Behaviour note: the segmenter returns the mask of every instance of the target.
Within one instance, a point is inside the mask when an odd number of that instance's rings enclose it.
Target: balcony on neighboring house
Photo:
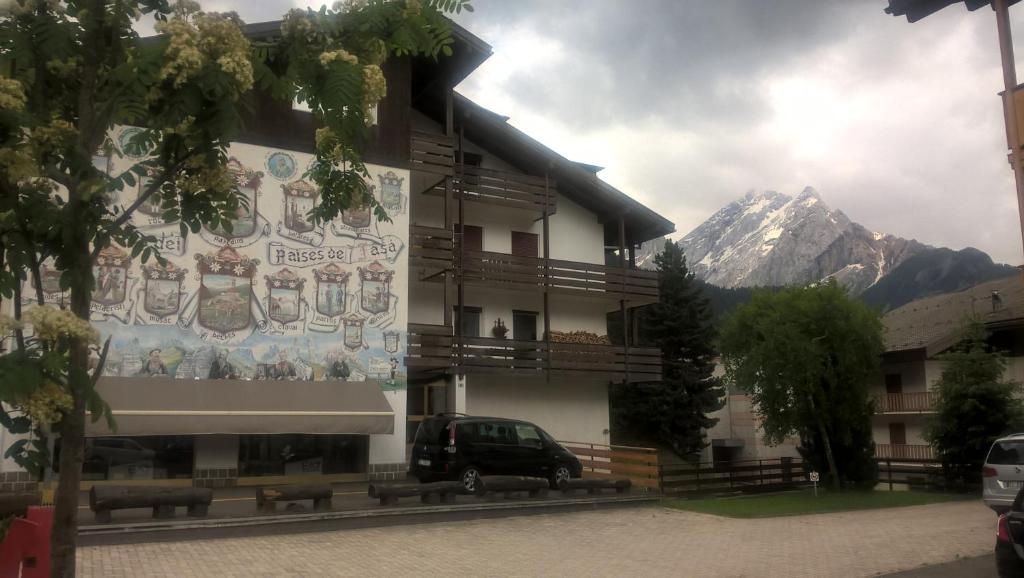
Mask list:
[[[661,351],[655,348],[648,348],[537,341],[528,341],[500,338],[462,337],[461,345],[451,326],[410,323],[408,327],[408,356],[405,361],[410,373],[422,376],[433,374],[496,374],[527,377],[596,377],[610,381],[640,382],[658,380],[661,376]]]
[[[938,392],[928,391],[926,392],[900,393],[887,393],[879,395],[876,399],[876,414],[909,414],[934,412],[938,396]]]
[[[915,444],[875,444],[875,458],[885,460],[935,460],[934,448],[930,445]]]

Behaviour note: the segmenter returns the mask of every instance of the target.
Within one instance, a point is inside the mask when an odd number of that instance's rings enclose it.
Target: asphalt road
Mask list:
[[[963,559],[940,565],[927,566],[913,570],[887,575],[883,578],[988,578],[997,576],[994,554]]]

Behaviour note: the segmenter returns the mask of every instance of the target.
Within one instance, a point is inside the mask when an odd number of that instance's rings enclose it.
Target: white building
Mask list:
[[[313,479],[333,481],[404,477],[407,444],[423,416],[451,412],[528,419],[562,440],[605,444],[609,439],[608,384],[661,377],[658,351],[627,346],[632,336],[607,336],[607,314],[657,300],[657,276],[632,267],[634,246],[673,231],[672,223],[597,178],[598,167],[570,162],[452,90],[491,54],[488,45],[454,24],[454,56],[439,59],[393,59],[387,63],[388,97],[381,103],[366,159],[377,199],[389,213],[390,221],[378,223],[354,208],[326,227],[314,227],[301,218],[318,193],[302,176],[311,159],[314,124],[311,115],[259,93],[252,95],[254,115],[230,150],[240,188],[251,197],[251,210],[240,212],[232,231],[212,230],[166,242],[171,267],[157,271],[113,247],[96,266],[104,281],[94,298],[93,322],[114,341],[99,387],[119,423],[116,433],[100,422],[90,425],[83,484],[156,478],[216,487]],[[178,227],[141,212],[136,221],[158,236]],[[280,23],[249,25],[250,36],[272,39]],[[102,161],[107,167],[134,162],[123,154]],[[49,301],[60,298],[59,287],[43,283]],[[130,126],[112,135],[115,145],[130,136]],[[130,202],[137,193],[127,189],[120,196]],[[0,473],[18,470],[5,460]]]

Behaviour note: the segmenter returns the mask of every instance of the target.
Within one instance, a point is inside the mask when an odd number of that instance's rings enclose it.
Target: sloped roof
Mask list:
[[[889,6],[885,8],[885,12],[897,17],[906,16],[907,20],[912,23],[924,18],[948,6],[956,4],[964,4],[968,11],[972,11],[991,4],[990,0],[889,0]],[[1013,5],[1021,0],[1008,0],[1008,5]]]
[[[1018,274],[1003,279],[987,282],[956,293],[949,293],[920,299],[902,306],[886,314],[883,319],[885,329],[884,338],[887,352],[923,349],[929,357],[953,345],[958,331],[966,319],[974,316],[983,321],[990,327],[1019,324],[1024,326],[1024,279]]]

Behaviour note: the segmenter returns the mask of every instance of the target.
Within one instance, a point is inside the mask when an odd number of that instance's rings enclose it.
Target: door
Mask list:
[[[511,251],[512,255],[533,258],[538,258],[538,234],[515,231],[511,231]]]
[[[524,423],[515,423],[517,442],[515,453],[515,473],[519,475],[534,476],[548,478],[551,468],[552,460],[540,434],[535,426]]]
[[[463,306],[464,316],[461,323],[463,337],[480,337],[481,333],[481,325],[482,309],[478,307]],[[453,309],[453,315],[456,325],[460,324],[459,313],[459,309],[456,305]]]
[[[513,317],[513,327],[512,336],[514,340],[521,341],[537,341],[537,321],[538,313],[536,312],[514,310],[512,315]]]
[[[463,235],[463,239],[465,243],[465,249],[468,251],[476,251],[478,252],[483,250],[482,243],[482,226],[465,225]],[[460,228],[463,228],[458,224],[456,224],[456,232],[459,232]]]
[[[902,378],[901,374],[885,374],[885,385],[887,394],[898,394],[903,393],[902,384]]]
[[[890,439],[890,443],[893,445],[906,445],[906,429],[904,423],[889,423]]]

